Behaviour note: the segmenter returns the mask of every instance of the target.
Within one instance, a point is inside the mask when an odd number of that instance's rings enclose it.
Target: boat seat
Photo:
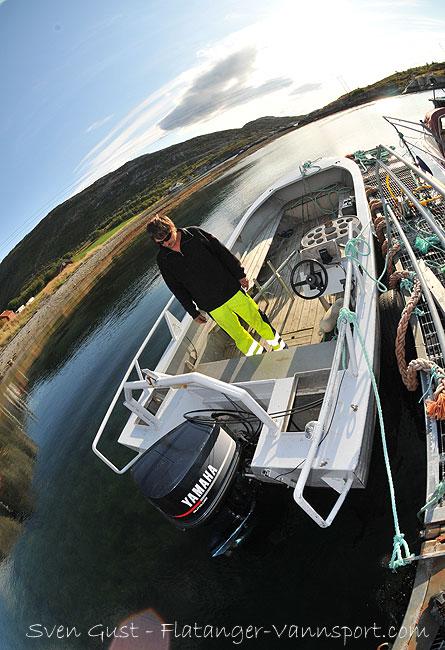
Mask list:
[[[276,379],[291,377],[302,373],[328,369],[331,367],[336,344],[335,340],[327,342],[295,347],[285,350],[246,357],[229,359],[199,364],[195,370],[210,377],[216,378],[228,383],[234,383],[259,380]]]

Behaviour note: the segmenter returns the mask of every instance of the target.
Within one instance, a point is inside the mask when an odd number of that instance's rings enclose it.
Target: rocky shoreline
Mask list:
[[[70,274],[65,282],[52,294],[44,297],[37,310],[8,343],[0,349],[0,377],[4,378],[8,370],[16,364],[20,366],[21,371],[25,372],[50,335],[75,309],[79,303],[92,287],[106,272],[112,262],[144,228],[147,219],[146,215],[142,215],[125,229],[117,233],[96,251],[87,258]],[[24,358],[32,351],[31,359]]]

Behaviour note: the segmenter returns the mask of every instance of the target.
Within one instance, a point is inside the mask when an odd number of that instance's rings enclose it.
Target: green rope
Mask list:
[[[418,518],[420,519],[421,514],[431,507],[436,505],[444,498],[445,494],[445,478],[437,485],[434,491],[425,504],[419,511],[417,514]]]
[[[363,271],[376,285],[380,292],[386,292],[387,288],[381,281],[383,274],[377,279],[371,276],[358,259],[360,253],[364,257],[370,256],[370,247],[367,241],[360,236],[349,239],[345,246],[345,257],[352,260],[352,262],[357,264]],[[363,247],[361,251],[359,247],[360,243]]]
[[[365,171],[371,166],[373,166],[376,160],[379,159],[385,162],[387,161],[390,155],[389,153],[377,147],[366,151],[361,150],[357,150],[352,154],[355,162],[359,163],[364,167]],[[389,147],[393,149],[395,147]]]
[[[410,231],[415,235],[414,244],[413,242],[413,238],[411,238],[411,243],[420,253],[425,255],[429,253],[431,249],[433,249],[443,253],[443,249],[440,241],[436,234],[431,235],[421,227],[423,220],[420,220],[417,228],[414,228],[406,219],[405,222],[402,226],[407,226]],[[436,262],[425,258],[424,261],[429,267],[440,270],[439,272],[445,273],[445,266],[442,266]],[[409,235],[404,227],[406,236],[410,239]],[[439,247],[435,244],[440,244]]]
[[[313,165],[315,164],[313,163],[320,159],[319,158],[314,161],[306,161],[303,165],[299,167],[301,175],[304,176],[306,175],[308,170],[312,167],[315,169],[321,170],[321,167],[317,165]]]
[[[408,545],[404,538],[404,534],[400,532],[395,496],[395,492],[387,446],[385,429],[381,404],[375,377],[369,357],[366,350],[365,344],[358,325],[356,314],[347,308],[341,308],[339,314],[337,325],[338,328],[342,322],[352,324],[359,340],[370,377],[372,386],[376,401],[376,406],[379,420],[383,451],[388,480],[394,524],[395,532],[393,540],[393,552],[389,563],[389,567],[394,570],[411,562],[413,555],[410,553]]]
[[[437,235],[433,235],[421,237],[420,235],[417,235],[415,241],[414,246],[420,253],[425,254],[429,252],[430,248],[439,249],[437,250],[443,251],[435,245],[441,241]]]
[[[400,287],[401,289],[405,289],[406,291],[411,293],[413,289],[414,283],[412,279],[410,278],[402,278],[400,282]]]

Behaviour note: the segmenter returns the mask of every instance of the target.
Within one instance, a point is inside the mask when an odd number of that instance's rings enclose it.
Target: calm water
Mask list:
[[[268,490],[260,503],[260,523],[246,544],[231,558],[209,560],[202,535],[176,532],[140,495],[128,476],[117,476],[103,465],[90,450],[93,437],[125,369],[170,295],[157,276],[152,248],[143,240],[137,241],[50,342],[30,372],[27,405],[34,415],[24,422],[27,434],[37,443],[39,451],[33,477],[34,510],[9,558],[0,566],[0,579],[4,596],[0,604],[0,647],[9,650],[25,648],[109,648],[112,641],[86,634],[93,625],[116,626],[136,613],[151,611],[150,616],[168,622],[232,627],[254,625],[281,629],[284,624],[306,626],[381,626],[382,631],[400,622],[412,578],[409,570],[393,574],[385,566],[392,547],[392,523],[380,443],[377,431],[368,489],[352,494],[331,528],[322,531],[294,506],[291,494],[278,487]],[[194,196],[172,215],[179,224],[202,224],[219,237],[226,238],[247,207],[270,183],[308,159],[345,153],[383,143],[397,144],[396,134],[381,118],[382,113],[419,120],[429,107],[426,94],[385,100],[307,126],[278,140],[244,160],[217,181]],[[403,401],[382,366],[381,390],[386,413],[402,529],[413,544],[416,538],[416,511],[422,504],[424,446],[416,426],[416,414],[411,401]],[[239,645],[270,650],[283,647],[343,647],[343,640],[287,639],[261,633],[257,640],[244,639]],[[25,638],[31,625],[76,627],[78,638]],[[173,639],[170,648],[230,648],[241,638],[223,640]],[[125,648],[159,648],[164,646],[149,635],[126,644]],[[381,640],[348,643],[348,648],[375,648]]]

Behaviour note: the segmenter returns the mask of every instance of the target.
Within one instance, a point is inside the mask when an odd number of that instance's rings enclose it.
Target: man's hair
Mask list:
[[[175,226],[172,220],[166,215],[157,214],[147,223],[147,232],[152,239],[161,239],[167,235]]]

